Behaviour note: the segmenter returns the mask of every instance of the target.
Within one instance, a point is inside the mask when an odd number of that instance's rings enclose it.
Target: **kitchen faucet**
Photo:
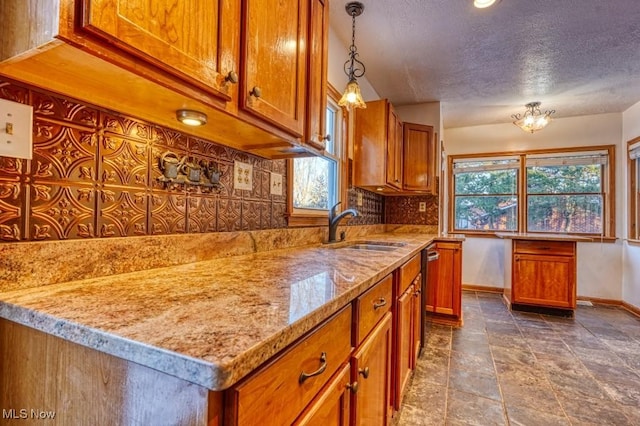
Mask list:
[[[359,216],[358,210],[352,209],[346,209],[336,216],[336,208],[342,202],[338,202],[330,209],[329,214],[329,234],[328,243],[337,242],[336,235],[337,229],[340,222],[345,216],[351,215],[354,217]],[[343,235],[340,240],[344,239]]]

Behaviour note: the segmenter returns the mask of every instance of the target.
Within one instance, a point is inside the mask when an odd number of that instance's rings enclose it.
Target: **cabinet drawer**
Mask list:
[[[231,410],[229,424],[246,425],[291,424],[311,401],[332,376],[349,358],[351,351],[351,335],[352,313],[351,306],[347,306],[314,331],[262,368],[248,379],[230,390]],[[317,375],[303,379],[302,373],[310,374],[318,371]],[[324,360],[321,359],[322,354],[326,354]]]
[[[514,252],[517,253],[554,255],[564,255],[571,256],[575,255],[575,242],[569,241],[555,241],[533,240],[514,240]]]
[[[414,257],[399,268],[400,270],[399,277],[400,275],[400,283],[399,294],[404,292],[408,286],[412,284],[416,276],[420,273],[421,267],[421,258],[420,254],[414,255]]]
[[[385,313],[390,311],[392,303],[392,286],[393,282],[392,275],[389,275],[357,298],[356,301],[356,317],[358,321],[354,337],[355,345],[358,346],[384,315]]]

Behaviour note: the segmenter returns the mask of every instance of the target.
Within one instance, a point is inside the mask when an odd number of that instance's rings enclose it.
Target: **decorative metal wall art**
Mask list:
[[[215,163],[216,162],[203,160],[197,161],[191,158],[186,155],[181,158],[176,154],[170,151],[166,151],[160,156],[158,165],[163,174],[156,179],[168,189],[187,188],[187,190],[199,187],[202,192],[220,191],[224,186],[220,181],[222,174]]]

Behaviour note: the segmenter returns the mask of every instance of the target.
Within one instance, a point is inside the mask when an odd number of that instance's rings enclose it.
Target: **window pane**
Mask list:
[[[326,143],[325,150],[330,153],[334,155],[336,154],[335,149],[336,129],[336,125],[337,113],[329,105],[326,110],[326,133],[330,136]]]
[[[489,230],[512,231],[517,229],[518,204],[516,197],[508,196],[455,196],[455,211],[454,213],[456,230]]]
[[[575,166],[527,167],[527,181],[528,193],[537,194],[581,193],[601,193],[601,181],[602,165],[581,165]]]
[[[528,231],[551,232],[584,233],[599,234],[602,230],[602,223],[603,203],[602,196],[598,195],[533,195],[528,197]]]
[[[459,173],[455,175],[455,192],[457,195],[464,194],[515,194],[517,191],[517,170],[512,169],[508,170],[501,170],[474,172],[469,172]]]
[[[294,160],[294,173],[293,203],[295,208],[312,209],[329,209],[335,202],[335,195],[337,191],[336,172],[336,163],[329,159],[322,157],[310,157],[308,158],[299,158]]]

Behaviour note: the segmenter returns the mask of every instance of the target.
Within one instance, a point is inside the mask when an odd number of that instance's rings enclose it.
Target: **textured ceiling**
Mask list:
[[[556,109],[555,118],[623,111],[640,99],[640,0],[503,0],[489,9],[475,9],[472,0],[364,0],[365,11],[356,20],[356,43],[360,58],[366,64],[366,77],[381,97],[388,98],[395,106],[434,101],[441,101],[445,127],[452,127],[509,122],[511,114],[524,111],[524,104],[533,101],[542,101],[542,109]],[[344,10],[345,0],[332,0],[330,18],[331,25],[346,47],[351,43],[351,18]]]

